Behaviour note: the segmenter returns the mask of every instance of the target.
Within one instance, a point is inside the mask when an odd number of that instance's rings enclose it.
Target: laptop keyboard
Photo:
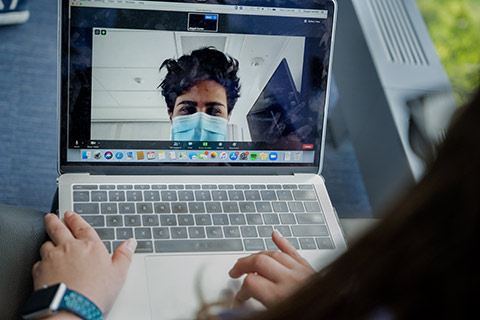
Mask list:
[[[81,215],[97,232],[110,253],[127,238],[135,238],[137,242],[136,253],[207,252],[222,252],[274,250],[278,249],[271,239],[272,230],[276,229],[297,249],[307,250],[330,249],[334,248],[318,199],[312,185],[281,184],[222,184],[218,185],[206,184],[115,184],[103,184],[93,185],[78,184],[73,186],[74,211]]]

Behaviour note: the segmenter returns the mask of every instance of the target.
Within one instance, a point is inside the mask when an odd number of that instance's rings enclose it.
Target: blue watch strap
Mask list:
[[[103,318],[102,314],[100,310],[94,303],[84,296],[77,292],[66,288],[64,295],[60,304],[58,308],[60,310],[66,310],[72,312],[80,317],[85,320],[102,320]]]

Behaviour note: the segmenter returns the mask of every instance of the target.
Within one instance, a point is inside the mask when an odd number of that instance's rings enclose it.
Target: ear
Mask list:
[[[168,109],[168,113],[171,124],[173,121],[173,113],[169,110],[171,109]]]

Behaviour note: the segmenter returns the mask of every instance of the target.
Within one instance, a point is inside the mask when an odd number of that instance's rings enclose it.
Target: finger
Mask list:
[[[47,255],[47,253],[55,248],[55,246],[52,241],[47,241],[41,246],[40,251],[40,256],[43,261]]]
[[[116,266],[121,270],[122,274],[126,275],[127,272],[137,245],[136,239],[131,238],[123,242],[115,251],[112,257],[112,263]]]
[[[266,306],[271,305],[273,300],[273,295],[275,291],[275,286],[272,282],[257,274],[251,273],[250,272],[244,280],[241,288],[236,295],[236,299],[241,302],[247,301],[248,299],[253,298],[261,302]]]
[[[64,217],[67,225],[73,234],[75,238],[80,239],[85,239],[101,241],[98,235],[92,227],[79,215],[72,211],[67,211]]]
[[[269,256],[280,263],[284,266],[290,269],[293,269],[299,265],[299,262],[289,255],[283,252],[277,250],[275,251],[267,251],[261,252],[264,254]]]
[[[55,214],[47,214],[44,219],[45,227],[48,234],[55,245],[57,245],[61,243],[69,240],[74,239],[72,234],[70,230],[61,222]]]
[[[258,253],[250,256],[238,259],[237,263],[234,266],[230,271],[229,274],[232,278],[238,278],[244,274],[253,273],[257,273],[265,278],[270,280],[274,282],[277,282],[283,278],[286,273],[290,270],[271,257],[263,253]]]
[[[300,258],[303,262],[303,259],[298,253],[295,248],[287,239],[282,236],[278,230],[274,230],[272,233],[272,239],[273,241],[281,251],[287,254],[296,260],[299,261]]]

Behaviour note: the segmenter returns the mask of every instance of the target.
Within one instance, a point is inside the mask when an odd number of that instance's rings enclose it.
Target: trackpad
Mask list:
[[[228,272],[241,255],[172,255],[170,256],[149,256],[145,257],[151,312],[151,319],[195,319],[198,311],[204,303],[217,302],[234,296],[241,286],[241,280],[230,279]]]

